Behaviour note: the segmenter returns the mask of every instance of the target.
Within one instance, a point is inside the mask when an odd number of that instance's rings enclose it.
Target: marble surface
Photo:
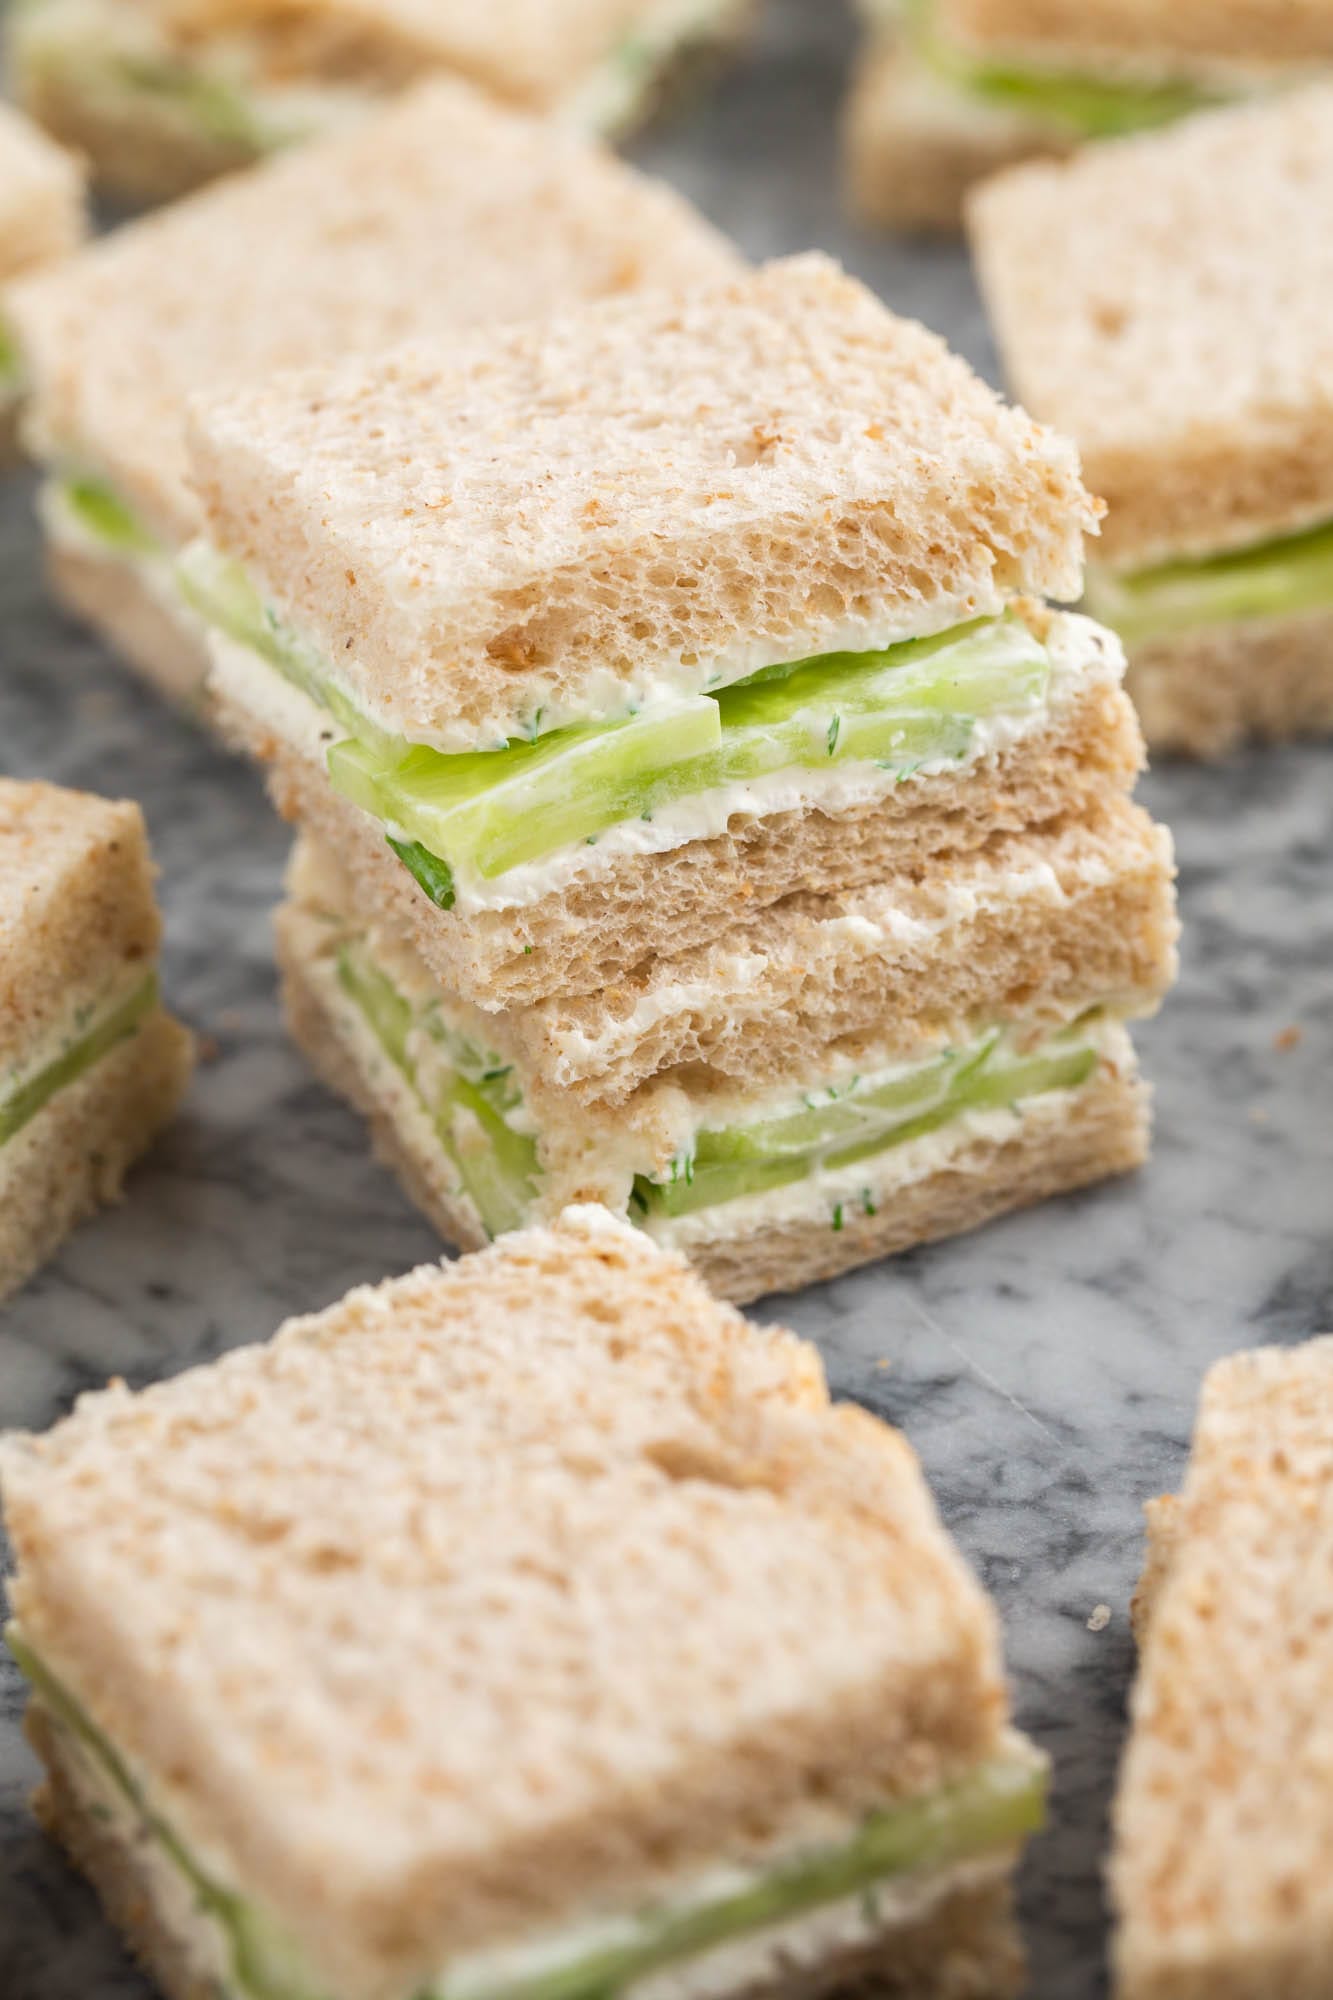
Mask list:
[[[1244,1343],[1296,1339],[1329,1326],[1333,1251],[1333,975],[1330,970],[1333,749],[1310,748],[1152,774],[1145,796],[1177,832],[1186,933],[1180,990],[1139,1039],[1158,1094],[1157,1154],[1145,1174],[780,1302],[774,1310],[823,1347],[835,1386],[903,1425],[921,1453],[945,1514],[1002,1609],[1021,1719],[1057,1761],[1052,1830],[1033,1850],[1024,1889],[1035,1993],[1045,2000],[1090,2000],[1104,1990],[1100,1855],[1132,1656],[1126,1609],[1140,1554],[1140,1502],[1178,1479],[1200,1373],[1212,1359]],[[0,1315],[0,1423],[44,1427],[79,1391],[116,1371],[138,1383],[270,1332],[282,1317],[433,1255],[432,1235],[368,1156],[359,1124],[314,1082],[282,1037],[267,928],[286,846],[253,776],[155,706],[43,601],[27,483],[0,492],[0,769],[135,796],[145,804],[160,865],[167,921],[166,984],[177,1007],[215,1046],[178,1126],[135,1180],[127,1204],[81,1231],[46,1272]],[[981,367],[993,366],[964,259],[955,249],[907,250],[854,235],[836,212],[832,123],[850,43],[849,23],[825,0],[774,6],[757,61],[642,151],[759,255],[817,244],[841,254],[895,305],[941,328]],[[0,1994],[7,2000],[143,2000],[146,1992],[77,1883],[29,1824],[23,1800],[33,1772],[18,1732],[20,1689],[7,1663],[0,1671]]]

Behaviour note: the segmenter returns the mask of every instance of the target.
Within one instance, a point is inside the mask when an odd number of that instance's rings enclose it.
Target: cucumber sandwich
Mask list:
[[[11,1436],[0,1447],[0,1485],[15,1562],[9,1644],[32,1690],[27,1731],[46,1769],[37,1811],[87,1873],[170,2000],[611,2000],[611,1996],[823,1994],[864,1979],[914,2000],[995,2000],[1020,1984],[1009,1878],[1043,1811],[1044,1759],[1011,1729],[995,1613],[943,1530],[908,1445],[869,1413],[830,1402],[816,1350],[716,1303],[682,1262],[592,1206],[472,1257],[360,1291],[275,1336],[136,1395],[114,1384],[43,1437]]]
[[[39,784],[0,779],[0,1298],[25,1281],[83,1216],[117,1195],[129,1167],[171,1117],[184,1090],[192,1062],[190,1038],[161,1008],[155,965],[160,926],[143,819],[137,807]]]
[[[971,184],[1023,158],[1065,155],[1081,145],[1168,125],[1222,103],[1258,94],[1299,79],[1309,67],[1333,62],[1333,34],[1323,5],[1255,6],[1248,0],[1185,0],[1166,6],[1135,0],[862,0],[871,33],[850,101],[846,131],[848,180],[854,204],[867,219],[896,227],[958,229]]]
[[[30,382],[29,443],[48,473],[41,507],[55,587],[137,672],[184,707],[200,706],[205,660],[198,620],[179,590],[175,559],[201,525],[186,475],[185,410],[192,395],[421,333],[502,321],[649,284],[668,290],[719,279],[741,267],[738,255],[682,200],[575,134],[492,103],[463,81],[443,79],[419,85],[353,128],[236,176],[173,209],[124,226],[55,270],[16,287],[7,300],[0,349]]]
[[[85,226],[83,179],[80,164],[14,111],[0,103],[0,285],[7,285],[23,274],[68,256],[80,242]],[[0,304],[0,454],[7,455],[12,446],[14,422],[25,388],[22,356]]]
[[[315,0],[297,10],[277,0],[228,0],[204,8],[190,0],[15,0],[8,32],[8,57],[20,97],[37,120],[89,158],[103,190],[137,202],[163,200],[283,148],[348,127],[429,74],[454,74],[511,106],[603,135],[624,133],[645,120],[688,58],[735,43],[746,31],[753,0],[497,0],[481,10],[463,0]],[[463,142],[444,124],[437,135],[442,151]]]
[[[975,249],[1009,376],[1028,406],[1077,440],[1091,485],[1110,503],[1102,547],[1088,571],[1087,608],[1120,633],[1130,658],[1128,683],[1152,747],[1207,756],[1224,753],[1250,737],[1279,738],[1333,730],[1333,462],[1328,453],[1327,294],[1333,270],[1324,218],[1333,199],[1333,79],[1056,165],[1024,168],[979,194],[972,214]]]
[[[1127,800],[1141,753],[1114,640],[1086,619],[1048,609],[1037,594],[1076,595],[1092,508],[1067,447],[997,399],[930,334],[900,321],[824,259],[807,257],[675,301],[643,295],[443,347],[420,345],[210,401],[195,416],[194,460],[208,531],[181,559],[181,585],[210,634],[213,698],[226,731],[269,766],[275,799],[305,834],[281,937],[293,1028],[324,1074],[370,1115],[380,1144],[449,1240],[471,1245],[589,1194],[691,1256],[732,1297],[818,1276],[1137,1162],[1145,1144],[1144,1103],[1122,1022],[1153,1007],[1173,973],[1170,845]]]

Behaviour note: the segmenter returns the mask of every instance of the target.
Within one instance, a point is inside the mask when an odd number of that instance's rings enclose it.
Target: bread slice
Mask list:
[[[79,243],[86,228],[83,175],[80,163],[10,107],[0,104],[0,283],[7,283],[23,272],[67,256]]]
[[[450,74],[510,106],[611,136],[644,122],[699,63],[741,40],[753,14],[753,0],[511,0],[480,12],[458,0],[320,0],[301,10],[266,5],[210,8],[207,15],[160,0],[128,11],[115,0],[46,0],[14,17],[8,36],[10,66],[18,92],[36,120],[91,159],[102,190],[134,203],[168,200],[286,146],[345,130],[427,75]]]
[[[206,722],[211,718],[206,695],[208,656],[205,636],[182,603],[172,601],[158,584],[162,566],[132,562],[86,545],[71,544],[48,534],[45,549],[46,582],[59,605],[95,632],[153,690],[182,711]]]
[[[1111,1885],[1119,1922],[1115,1951],[1118,1994],[1125,2000],[1313,2000],[1327,1992],[1333,1933],[1326,1861],[1333,1842],[1333,1790],[1327,1695],[1333,1668],[1329,1598],[1333,1519],[1333,1340],[1321,1339],[1291,1350],[1263,1349],[1218,1363],[1205,1381],[1188,1473],[1178,1502],[1150,1513],[1150,1598],[1143,1617],[1143,1649],[1116,1809]]]
[[[1008,378],[1025,405],[1077,441],[1089,483],[1109,504],[1098,559],[1118,571],[1250,545],[1333,517],[1333,403],[1328,390],[1327,300],[1333,280],[1333,244],[1323,222],[1333,195],[1333,84],[1322,84],[1189,121],[1166,131],[1087,150],[1069,162],[1019,166],[975,193],[968,220],[979,274]]]
[[[273,1340],[134,1395],[113,1384],[46,1436],[0,1444],[17,1647],[37,1690],[30,1733],[50,1772],[42,1809],[176,1995],[198,1990],[221,1883],[260,1971],[271,1954],[331,2000],[386,2000],[437,1989],[528,1991],[543,1967],[633,1947],[647,1927],[848,1846],[929,1799],[929,1845],[917,1833],[849,1900],[772,1903],[721,1949],[678,1959],[708,1993],[766,1992],[783,1966],[812,1994],[862,1964],[898,1993],[1007,1994],[1017,1973],[1003,1886],[1039,1789],[1037,1759],[1011,1734],[995,1614],[943,1531],[908,1445],[866,1412],[830,1403],[816,1351],[716,1304],[685,1266],[598,1210],[582,1209],[451,1267],[430,1266],[287,1324]],[[108,1749],[136,1789],[108,1792]],[[183,1881],[171,1855],[190,1857],[206,1882]],[[149,1820],[171,1828],[171,1854],[149,1836]]]
[[[883,32],[870,41],[859,60],[847,106],[843,135],[844,175],[849,201],[858,218],[869,224],[908,231],[957,232],[963,227],[965,197],[974,184],[1005,167],[1036,156],[1061,155],[1071,150],[1075,140],[1066,128],[1035,119],[962,88],[928,66],[900,34]]]
[[[0,781],[0,1297],[21,1284],[51,1253],[78,1220],[118,1193],[127,1169],[176,1110],[192,1068],[192,1040],[161,1008],[153,975],[159,929],[146,836],[139,808],[45,785]]]
[[[586,716],[658,683],[667,668],[696,687],[739,653],[756,666],[929,630],[1000,607],[1012,595],[1068,597],[1080,588],[1083,534],[1097,523],[1069,447],[1005,405],[932,334],[893,315],[825,258],[795,258],[676,302],[643,295],[461,342],[294,376],[203,403],[192,421],[194,475],[212,537],[387,728],[445,748],[501,741],[536,711]]]
[[[1278,741],[1333,733],[1333,604],[1324,610],[1215,624],[1139,643],[1130,650],[1126,687],[1138,711],[1147,741],[1157,751],[1211,759],[1231,753],[1248,741]]]
[[[928,0],[932,11],[947,39],[981,52],[1044,60],[1049,66],[1104,75],[1107,62],[1129,64],[1141,73],[1206,72],[1213,68],[1273,64],[1315,65],[1333,60],[1333,23],[1322,0],[1176,0],[1164,7],[1159,0]]]
[[[798,1106],[828,1104],[882,1075],[936,1062],[943,1048],[968,1049],[1000,1026],[1017,1048],[1068,1047],[1069,1025],[1099,1007],[1122,1017],[1151,1011],[1173,976],[1175,931],[1169,840],[1126,801],[1097,821],[995,842],[944,877],[838,897],[795,899],[712,945],[596,996],[483,1015],[441,988],[329,853],[299,842],[276,932],[289,1026],[323,1079],[370,1120],[377,1150],[448,1241],[472,1248],[509,1220],[549,1217],[570,1201],[594,1199],[688,1249],[726,1296],[748,1298],[943,1234],[1017,1203],[1140,1161],[1147,1141],[1143,1101],[1122,1029],[1085,1031],[1099,1053],[1077,1088],[1025,1100],[1022,1115],[972,1116],[964,1100],[939,1128],[870,1145],[845,1168],[806,1164],[768,1193],[765,1167],[678,1214],[644,1183],[676,1179],[678,1160],[707,1156],[709,1133],[752,1130]],[[514,1145],[474,1095],[481,1076],[502,1080],[505,1123],[528,1137]],[[481,1129],[458,1118],[454,1079],[461,1067]],[[488,1208],[491,1166],[507,1184],[497,1215]]]

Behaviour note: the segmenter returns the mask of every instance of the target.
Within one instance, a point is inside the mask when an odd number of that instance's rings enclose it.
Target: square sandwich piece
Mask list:
[[[0,288],[24,273],[67,256],[81,240],[85,226],[83,178],[79,163],[4,104],[0,104]],[[21,357],[6,332],[0,310],[0,453],[7,455],[12,445],[13,421],[23,390]]]
[[[119,1193],[126,1171],[173,1115],[191,1072],[190,1036],[161,1008],[155,965],[160,928],[145,830],[138,807],[38,784],[0,779],[0,1298],[21,1284],[53,1251],[76,1222]]]
[[[1187,1478],[1181,1496],[1149,1505],[1149,1559],[1138,1607],[1142,1653],[1115,1813],[1111,1887],[1118,1920],[1115,1956],[1119,2000],[1323,2000],[1333,1989],[1333,1915],[1327,1862],[1333,1847],[1333,1614],[1333,1338],[1289,1350],[1267,1349],[1235,1356],[1214,1367],[1205,1383]]]
[[[1018,1981],[1008,1882],[1019,1846],[1040,1818],[1044,1762],[1010,1727],[995,1614],[941,1528],[909,1446],[866,1412],[830,1403],[815,1350],[714,1303],[685,1266],[593,1208],[445,1268],[427,1267],[285,1326],[273,1340],[134,1395],[114,1383],[44,1437],[10,1437],[0,1448],[5,1516],[16,1559],[11,1645],[33,1688],[28,1732],[47,1770],[37,1805],[173,2000],[555,2000],[555,1996],[818,1993],[864,1977],[905,2000],[1010,1994]]]
[[[504,102],[605,135],[626,131],[646,118],[693,60],[742,37],[755,0],[493,0],[480,8],[470,0],[314,0],[297,8],[283,0],[41,0],[13,9],[7,48],[17,92],[35,118],[90,159],[103,189],[133,201],[169,199],[224,171],[353,122],[417,80],[442,71],[467,80]],[[435,139],[442,153],[467,144],[443,117]]]
[[[50,276],[16,288],[7,304],[9,330],[32,387],[27,440],[50,474],[42,505],[56,590],[158,688],[184,704],[200,701],[206,660],[199,632],[176,586],[175,555],[200,524],[186,476],[184,409],[193,392],[261,380],[277,369],[381,347],[414,334],[533,316],[574,301],[656,285],[667,291],[719,280],[740,268],[740,257],[681,199],[580,138],[497,106],[465,84],[443,79],[421,86],[348,133],[311,145],[113,234]]]
[[[1333,15],[1323,0],[1090,0],[863,0],[873,33],[850,100],[846,130],[847,174],[852,201],[865,220],[906,228],[956,229],[961,225],[965,192],[975,180],[1027,156],[1067,154],[1083,143],[1156,127],[1221,103],[1286,85],[1333,61]]]
[[[1333,728],[1333,357],[1328,305],[1333,289],[1333,84],[1323,84],[1084,155],[1072,162],[1015,169],[976,195],[970,221],[981,279],[1011,384],[1028,406],[1077,440],[1089,482],[1110,504],[1098,557],[1089,567],[1087,608],[1118,630],[1129,652],[1129,682],[1151,746],[1205,755],[1223,753],[1251,734],[1272,739]]]

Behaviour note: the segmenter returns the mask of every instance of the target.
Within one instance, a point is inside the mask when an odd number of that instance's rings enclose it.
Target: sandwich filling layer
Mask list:
[[[1224,101],[1236,93],[1214,80],[1181,73],[1165,62],[1151,74],[1111,72],[1099,75],[1025,60],[990,58],[952,41],[941,29],[932,0],[905,0],[907,39],[919,62],[935,79],[968,98],[1080,140],[1110,137],[1162,126]]]
[[[1118,650],[1087,620],[1011,610],[858,652],[832,652],[729,673],[720,666],[693,689],[669,678],[632,707],[591,719],[551,718],[538,706],[502,740],[448,751],[386,731],[323,657],[259,597],[236,567],[197,547],[181,563],[182,588],[214,636],[214,682],[222,696],[291,750],[325,765],[334,788],[373,820],[426,893],[442,908],[468,912],[528,905],[632,856],[663,852],[722,833],[733,821],[801,809],[843,812],[871,803],[910,779],[957,769],[1045,728],[1056,711],[1096,678],[1114,678],[1121,668]]]
[[[159,1005],[157,973],[137,967],[95,1001],[75,1007],[68,1022],[0,1076],[0,1149],[11,1140],[60,1092],[76,1082],[110,1051],[133,1034]]]
[[[781,1963],[813,1963],[915,1921],[954,1889],[1007,1874],[1017,1847],[1043,1823],[1045,1762],[1021,1739],[1009,1734],[991,1759],[930,1795],[886,1805],[834,1837],[744,1867],[722,1863],[629,1910],[587,1912],[556,1929],[456,1957],[406,2000],[601,2000],[630,1991],[650,2000],[708,2000],[758,1984]],[[212,1859],[199,1854],[143,1776],[106,1736],[22,1633],[11,1626],[8,1643],[77,1776],[81,1801],[144,1857],[161,1915],[229,2000],[338,2000],[304,1963],[299,1945]]]
[[[373,110],[391,84],[402,82],[403,54],[386,43],[382,79],[359,63],[355,82],[346,74],[293,76],[291,60],[245,29],[242,11],[235,26],[184,46],[145,8],[128,8],[111,0],[18,0],[12,42],[17,69],[32,89],[47,80],[115,123],[145,123],[148,128],[193,144],[258,157],[338,128]],[[612,134],[632,125],[650,106],[661,79],[693,46],[722,39],[748,12],[750,0],[661,0],[553,112],[586,132]],[[431,60],[423,53],[419,68],[424,75]]]
[[[1090,612],[1114,628],[1128,647],[1210,626],[1291,617],[1333,608],[1333,523],[1324,522],[1286,536],[1266,540],[1204,558],[1167,562],[1130,572],[1112,572],[1099,565],[1088,569],[1086,599]]]
[[[695,1097],[676,1090],[676,1115],[659,1124],[653,1087],[628,1102],[610,1134],[590,1117],[583,1133],[563,1114],[560,1132],[545,1131],[513,1064],[486,1047],[431,994],[409,995],[362,938],[343,938],[334,955],[306,968],[306,976],[324,981],[323,1004],[341,1020],[351,1011],[362,1069],[401,1120],[429,1133],[451,1183],[489,1237],[522,1225],[539,1214],[549,1167],[562,1141],[596,1156],[606,1177],[600,1197],[663,1241],[794,1210],[837,1231],[855,1214],[873,1214],[886,1188],[926,1176],[978,1137],[1003,1137],[1041,1101],[1061,1099],[1090,1085],[1106,1065],[1133,1065],[1122,1022],[1099,1009],[1034,1043],[1010,1026],[995,1025],[923,1058],[766,1096]]]

